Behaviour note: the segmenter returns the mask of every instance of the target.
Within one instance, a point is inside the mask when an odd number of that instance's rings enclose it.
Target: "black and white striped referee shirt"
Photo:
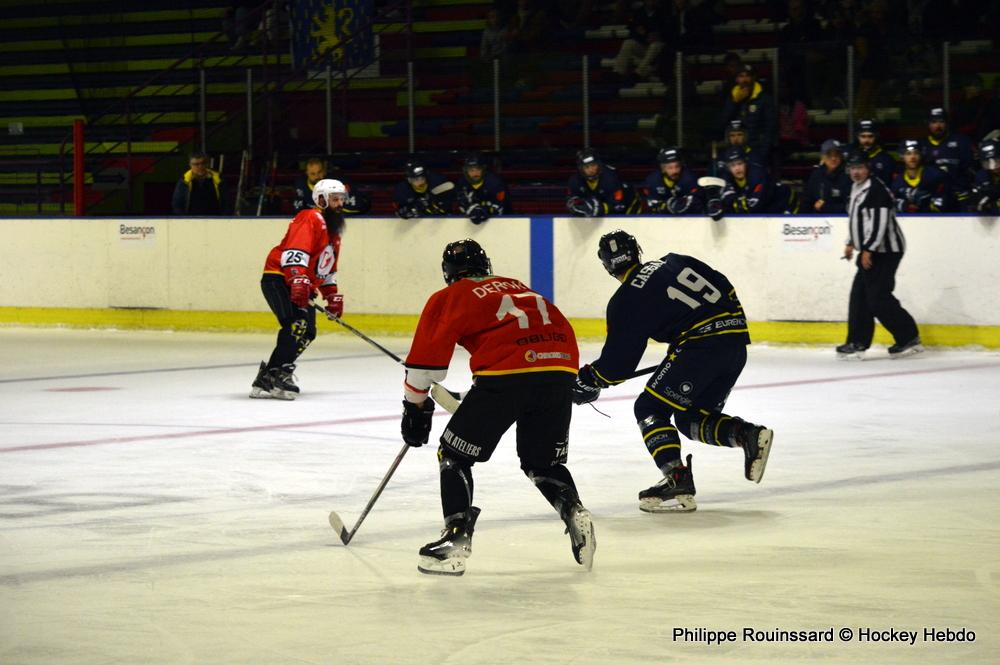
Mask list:
[[[905,249],[905,239],[902,231],[897,222],[893,196],[884,183],[876,177],[870,177],[863,182],[853,184],[848,207],[850,236],[850,242],[856,250],[883,253],[903,253]]]

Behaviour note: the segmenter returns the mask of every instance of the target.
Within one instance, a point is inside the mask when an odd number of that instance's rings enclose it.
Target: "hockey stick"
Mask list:
[[[430,193],[435,195],[439,195],[447,192],[453,190],[455,186],[453,182],[447,181],[438,185],[433,188],[431,188]]]
[[[697,184],[701,187],[726,187],[726,181],[722,178],[711,176],[704,176],[699,178],[698,179]]]
[[[433,383],[430,392],[432,399],[449,413],[456,413],[461,397],[460,393],[450,391],[437,383]],[[393,359],[400,364],[404,364],[402,358],[366,335],[362,332],[338,317],[327,317],[337,323]],[[314,309],[325,314],[326,310],[313,302]]]
[[[331,526],[338,534],[343,544],[347,546],[358,530],[364,520],[381,494],[402,460],[410,446],[405,443],[389,469],[382,479],[372,496],[351,530],[348,532],[342,520],[336,512],[330,512],[328,520]]]

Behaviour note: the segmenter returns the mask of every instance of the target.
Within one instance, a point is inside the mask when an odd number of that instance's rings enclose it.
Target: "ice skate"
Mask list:
[[[266,399],[272,397],[271,392],[273,386],[270,375],[265,362],[261,361],[258,373],[252,385],[249,395],[250,398],[261,398]]]
[[[448,521],[445,526],[441,538],[422,547],[419,551],[420,558],[417,567],[419,571],[426,574],[460,576],[465,573],[465,561],[471,554],[471,542],[476,521],[480,513],[480,508],[473,506],[470,510],[470,515],[463,514]]]
[[[278,368],[271,368],[269,375],[272,386],[270,392],[271,396],[277,399],[288,400],[294,400],[298,396],[300,391],[295,382],[293,373],[295,369],[295,364],[285,364]]]
[[[588,571],[592,570],[594,554],[596,550],[596,539],[590,512],[579,503],[575,503],[568,510],[563,519],[567,527],[566,531],[570,536],[572,549],[575,560]]]
[[[864,354],[867,349],[868,348],[849,342],[836,347],[836,353],[838,358],[844,360],[864,360]]]
[[[917,354],[923,352],[924,348],[919,337],[915,338],[903,344],[895,344],[889,347],[888,351],[890,358],[897,359]]]
[[[745,475],[746,479],[756,483],[760,483],[764,473],[772,444],[773,438],[773,431],[764,427],[743,422],[736,425],[735,440],[744,451],[745,457]]]
[[[696,510],[697,506],[695,499],[696,489],[693,481],[692,466],[692,455],[688,454],[687,459],[687,467],[679,462],[669,470],[665,477],[655,485],[639,493],[640,510],[651,513],[670,512],[691,512]]]

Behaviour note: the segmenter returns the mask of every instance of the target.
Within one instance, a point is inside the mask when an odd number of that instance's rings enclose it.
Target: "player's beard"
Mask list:
[[[342,234],[345,224],[345,219],[341,210],[335,210],[328,207],[321,212],[327,227],[328,233],[332,238],[335,234],[338,236]]]

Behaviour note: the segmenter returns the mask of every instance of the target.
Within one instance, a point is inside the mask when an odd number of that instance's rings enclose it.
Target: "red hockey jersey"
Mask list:
[[[407,396],[411,401],[420,402],[432,383],[444,380],[456,343],[471,352],[470,367],[475,376],[502,375],[546,371],[559,371],[577,374],[579,353],[573,329],[557,307],[516,279],[498,276],[463,278],[433,294],[425,305],[405,364],[408,370],[405,385]]]
[[[293,218],[282,241],[268,253],[263,272],[283,275],[287,284],[296,273],[307,275],[314,287],[336,287],[336,271],[339,258],[341,238],[338,234],[329,235],[322,213],[315,209],[308,209],[300,212]]]

